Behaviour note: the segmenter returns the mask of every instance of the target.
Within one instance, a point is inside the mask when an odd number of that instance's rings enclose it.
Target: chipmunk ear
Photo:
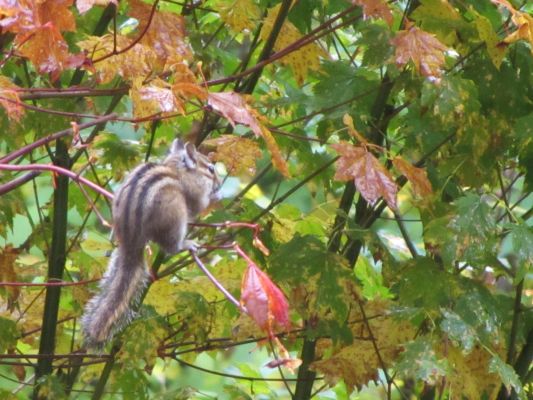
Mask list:
[[[189,142],[188,141],[185,145],[186,156],[184,160],[186,167],[190,169],[196,168],[197,162],[197,151],[195,145]]]
[[[194,145],[188,142],[184,142],[180,139],[175,139],[172,143],[170,149],[170,157],[178,162],[178,168],[183,167],[188,169],[192,169],[196,168],[197,160],[197,153],[196,149]]]

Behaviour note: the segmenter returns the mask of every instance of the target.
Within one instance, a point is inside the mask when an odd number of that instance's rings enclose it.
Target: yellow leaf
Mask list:
[[[502,46],[500,43],[500,39],[494,30],[489,20],[485,17],[471,10],[474,16],[474,22],[480,38],[485,43],[488,55],[495,66],[498,70],[500,66],[506,53],[506,46]]]
[[[353,344],[338,349],[334,349],[329,339],[320,340],[318,346],[319,354],[332,353],[330,357],[313,363],[312,368],[324,374],[328,383],[335,384],[339,379],[343,379],[349,390],[365,385],[372,379],[378,379],[378,370],[389,366],[401,352],[401,345],[413,339],[416,331],[408,321],[400,321],[387,314],[389,303],[383,300],[375,300],[365,304],[364,309],[367,317],[373,316],[367,320],[371,329],[371,334],[365,322],[358,322],[351,325],[351,329],[355,339]],[[350,320],[362,321],[361,313],[355,312],[350,316]],[[371,339],[373,338],[378,349],[379,356]]]
[[[182,102],[175,96],[170,85],[166,82],[158,78],[151,81],[149,84],[143,85],[143,81],[140,77],[133,81],[130,90],[130,96],[132,100],[133,108],[133,115],[137,118],[142,118],[152,116],[161,113],[169,113],[178,111],[184,114],[185,112]]]
[[[309,70],[320,70],[320,57],[327,57],[326,53],[315,43],[311,43],[283,57],[280,62],[287,65],[292,69],[298,84],[302,85],[306,78]],[[301,38],[301,35],[297,28],[289,21],[285,21],[274,46],[274,51],[279,51],[290,45]],[[281,4],[279,4],[269,10],[267,16],[263,22],[263,26],[260,35],[261,39],[265,40],[269,37],[278,14]]]
[[[130,83],[137,78],[145,79],[161,70],[157,67],[159,63],[157,55],[152,48],[136,43],[132,48],[124,52],[104,59],[94,65],[100,83],[104,84],[110,82],[118,75]],[[108,34],[101,37],[90,37],[77,43],[80,48],[87,51],[89,57],[95,60],[112,53],[114,49],[114,42],[113,35]],[[117,49],[125,49],[131,42],[130,38],[120,35],[116,35]]]
[[[159,279],[152,284],[144,300],[144,304],[152,305],[158,314],[163,315],[171,314],[176,311],[176,299],[175,295],[176,291],[176,287],[174,284],[170,283],[168,279]]]
[[[447,375],[446,381],[452,395],[452,399],[463,399],[476,400],[483,397],[485,393],[488,399],[495,399],[501,385],[501,381],[498,375],[493,373],[489,373],[488,367],[491,356],[487,351],[479,347],[474,348],[470,353],[466,355],[459,349],[448,344],[443,347],[442,353],[448,360],[451,370]]]
[[[210,146],[215,146],[216,150],[214,154],[214,160],[222,162],[230,175],[238,175],[243,174],[253,176],[256,171],[256,162],[261,156],[261,151],[257,142],[247,138],[243,138],[235,135],[223,135],[223,136],[205,141],[204,144]]]
[[[255,28],[260,17],[260,10],[252,0],[240,0],[230,1],[222,0],[217,3],[221,18],[224,22],[230,26],[233,31],[239,33],[246,30],[250,31]]]
[[[18,94],[16,90],[18,86],[12,83],[9,78],[4,76],[0,76],[0,104],[5,110],[9,119],[13,120],[18,122],[24,114],[24,108],[21,104]]]

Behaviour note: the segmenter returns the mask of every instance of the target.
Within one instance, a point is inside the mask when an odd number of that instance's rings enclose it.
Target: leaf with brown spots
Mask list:
[[[220,93],[209,93],[208,98],[208,105],[218,112],[228,120],[232,126],[239,123],[250,127],[257,137],[262,137],[265,141],[265,143],[271,154],[273,164],[285,177],[290,176],[286,162],[281,153],[280,149],[271,133],[260,121],[260,115],[252,107],[248,105],[243,97],[237,93],[233,92],[222,92]]]
[[[237,175],[244,174],[253,176],[256,171],[256,162],[261,156],[261,150],[256,142],[252,140],[234,135],[223,135],[223,136],[205,141],[204,144],[208,146],[215,146],[216,150],[214,153],[214,160],[222,162],[230,175]]]
[[[399,171],[408,179],[411,184],[416,195],[423,197],[429,196],[432,192],[431,184],[429,181],[425,170],[414,166],[410,163],[405,160],[401,157],[398,156],[393,159],[393,164],[396,168]]]
[[[365,199],[372,205],[382,196],[391,208],[396,209],[396,196],[398,188],[393,178],[389,172],[367,148],[358,146],[354,146],[346,142],[330,145],[340,156],[336,168],[336,173],[334,179],[344,181],[353,180],[358,190]]]
[[[448,48],[432,35],[414,26],[410,26],[407,30],[402,30],[397,33],[396,37],[392,39],[392,44],[396,47],[395,56],[395,61],[398,66],[402,67],[410,61],[412,61],[417,71],[427,77],[437,79],[441,76],[444,63],[444,52]]]

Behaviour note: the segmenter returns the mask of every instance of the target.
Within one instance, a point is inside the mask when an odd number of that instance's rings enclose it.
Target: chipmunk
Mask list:
[[[100,293],[90,300],[86,306],[82,320],[83,331],[86,345],[93,348],[100,348],[135,317],[132,307],[137,304],[149,277],[143,254],[145,246],[149,240],[157,242],[167,254],[174,254],[183,250],[196,250],[196,242],[185,239],[188,223],[199,213],[219,198],[220,181],[210,160],[198,152],[193,144],[184,143],[180,140],[173,140],[169,154],[162,163],[147,163],[140,165],[133,170],[116,193],[112,207],[115,236],[119,245],[112,253],[108,268],[100,284]]]

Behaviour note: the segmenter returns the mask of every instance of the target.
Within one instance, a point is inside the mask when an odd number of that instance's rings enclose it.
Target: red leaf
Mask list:
[[[354,146],[346,142],[331,145],[337,152],[341,156],[337,163],[337,170],[334,178],[341,181],[354,180],[355,185],[363,197],[372,205],[382,196],[389,206],[394,209],[396,208],[396,196],[398,188],[393,178],[389,172],[379,161],[375,156],[364,147]]]
[[[254,264],[249,264],[243,278],[241,290],[241,303],[246,308],[248,313],[258,325],[262,329],[270,336],[274,336],[274,329],[277,327],[288,329],[290,325],[288,313],[288,303],[283,293],[271,280],[271,279]]]

